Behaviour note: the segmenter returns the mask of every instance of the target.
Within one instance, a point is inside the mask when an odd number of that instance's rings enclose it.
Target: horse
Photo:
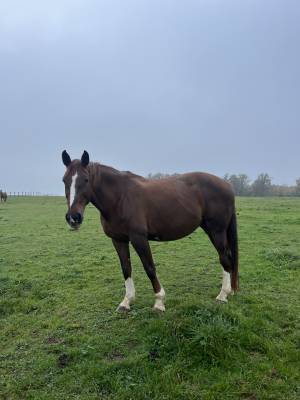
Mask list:
[[[125,282],[125,297],[116,309],[121,312],[127,312],[135,298],[135,289],[130,258],[129,243],[131,243],[142,263],[145,271],[152,284],[155,298],[154,310],[165,311],[165,291],[158,278],[150,247],[149,241],[173,241],[189,235],[199,227],[203,229],[218,252],[220,263],[223,268],[222,286],[216,300],[227,303],[227,296],[238,290],[238,246],[237,223],[235,207],[235,197],[231,185],[222,179],[208,173],[198,172],[187,173],[156,180],[150,180],[128,171],[124,172],[96,162],[90,162],[88,151],[84,151],[81,158],[72,160],[65,149],[62,153],[62,161],[66,168],[63,178],[67,203],[67,211],[65,218],[71,229],[76,230],[81,226],[86,205],[90,203],[98,209],[104,233],[110,238],[118,255]]]
[[[0,199],[2,203],[2,201],[6,202],[7,200],[7,193],[2,191],[0,191]]]

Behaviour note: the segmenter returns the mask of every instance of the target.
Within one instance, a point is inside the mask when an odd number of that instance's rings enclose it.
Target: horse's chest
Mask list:
[[[120,221],[109,221],[105,220],[102,216],[101,221],[104,233],[109,237],[113,239],[120,240],[127,240],[128,238],[127,232],[125,228],[123,223]]]

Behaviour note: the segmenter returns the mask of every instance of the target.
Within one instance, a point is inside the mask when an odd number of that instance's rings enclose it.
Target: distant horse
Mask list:
[[[164,301],[165,292],[158,279],[148,240],[161,241],[169,241],[179,239],[188,235],[200,226],[207,234],[218,252],[223,271],[222,289],[216,299],[223,302],[227,302],[227,296],[238,289],[238,249],[236,216],[233,190],[229,184],[220,178],[206,173],[196,172],[179,175],[158,180],[149,180],[129,172],[121,172],[111,167],[89,162],[89,155],[85,150],[80,160],[76,159],[72,161],[65,149],[62,154],[63,163],[67,168],[63,178],[68,208],[66,220],[72,229],[78,229],[82,222],[85,207],[90,202],[100,211],[102,224],[105,234],[111,238],[119,258],[125,281],[126,295],[117,310],[122,311],[129,311],[131,302],[135,299],[135,288],[133,283],[129,247],[129,241],[136,251],[153,286],[155,297],[154,309],[165,311]]]
[[[2,203],[2,201],[6,202],[7,200],[7,193],[2,191],[0,191],[0,199]]]

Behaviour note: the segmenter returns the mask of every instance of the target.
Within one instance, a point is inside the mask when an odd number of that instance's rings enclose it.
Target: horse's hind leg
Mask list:
[[[233,263],[229,246],[227,238],[227,230],[222,230],[220,231],[209,232],[208,234],[217,251],[218,251],[220,262],[223,268],[223,274],[222,287],[220,292],[216,298],[217,301],[227,302],[227,296],[233,292],[231,286],[231,275],[233,268]]]
[[[126,293],[124,298],[122,302],[118,306],[117,310],[122,312],[130,310],[130,304],[134,301],[135,297],[135,289],[133,280],[131,276],[132,275],[131,260],[130,262],[129,242],[123,242],[112,240],[115,248],[118,254],[125,282]]]
[[[165,311],[164,299],[165,297],[165,292],[163,288],[160,283],[156,274],[156,269],[153,260],[149,243],[146,237],[139,235],[133,235],[130,239],[132,244],[135,249],[141,260],[146,273],[152,284],[155,295],[155,303],[153,309],[161,311]]]

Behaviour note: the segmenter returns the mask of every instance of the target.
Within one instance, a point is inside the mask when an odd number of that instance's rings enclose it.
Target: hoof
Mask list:
[[[224,303],[227,303],[228,302],[227,298],[219,295],[216,297],[216,301]]]
[[[160,312],[165,312],[165,307],[166,306],[162,305],[157,306],[159,305],[154,305],[153,310]]]
[[[124,306],[119,305],[117,309],[116,310],[117,312],[122,313],[128,313],[130,310],[131,309]]]

